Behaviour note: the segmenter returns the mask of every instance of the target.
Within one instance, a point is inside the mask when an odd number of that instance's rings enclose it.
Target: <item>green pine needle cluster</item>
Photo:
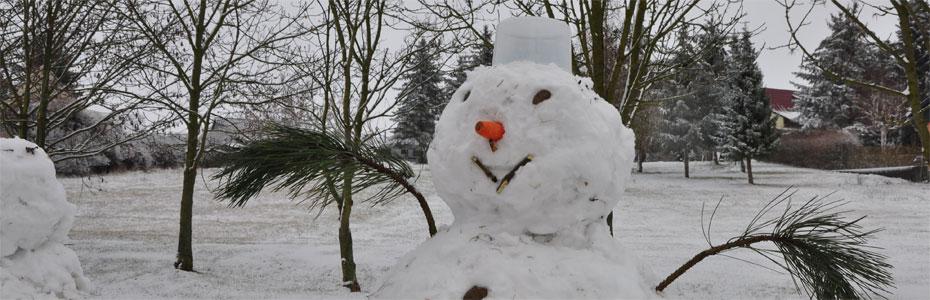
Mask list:
[[[266,188],[276,191],[285,191],[293,198],[301,198],[312,207],[320,210],[335,202],[341,207],[342,191],[346,176],[352,178],[350,193],[357,196],[360,191],[373,187],[375,192],[363,200],[378,204],[397,198],[405,192],[404,187],[395,180],[395,176],[410,178],[415,174],[410,166],[381,143],[371,139],[358,145],[344,142],[339,132],[290,127],[282,125],[272,125],[266,130],[264,139],[249,142],[241,148],[223,156],[224,166],[213,177],[221,182],[216,194],[217,199],[228,200],[231,207],[239,207]]]
[[[710,237],[713,220],[719,206],[719,201],[705,226],[702,206],[702,232],[710,248],[700,252],[664,279],[655,289],[660,292],[687,271],[705,258],[735,249],[747,248],[761,255],[787,272],[792,278],[798,289],[802,289],[814,299],[853,299],[870,298],[874,296],[883,297],[893,285],[892,266],[887,263],[887,257],[876,252],[878,248],[867,244],[868,239],[879,230],[864,230],[859,223],[864,217],[848,220],[842,216],[851,212],[837,210],[846,203],[839,201],[827,201],[825,197],[813,197],[798,207],[792,206],[791,199],[795,192],[789,188],[770,201],[757,213],[743,232],[720,245],[713,245]],[[774,212],[776,207],[785,206],[782,212]],[[774,245],[764,249],[761,245]]]
[[[762,239],[773,243],[776,249],[766,249],[747,246],[787,271],[792,277],[795,283],[805,290],[808,294],[819,299],[859,299],[888,293],[888,288],[894,286],[891,272],[892,266],[886,262],[887,257],[876,252],[878,248],[867,244],[868,238],[881,230],[864,230],[859,223],[866,217],[848,220],[842,216],[850,212],[837,210],[846,203],[842,201],[828,201],[823,197],[814,197],[797,207],[792,207],[790,198],[794,193],[786,191],[768,203],[755,217],[742,235],[730,241]],[[781,214],[764,221],[759,221],[776,207],[783,204],[785,208]],[[783,258],[780,262],[778,256]]]

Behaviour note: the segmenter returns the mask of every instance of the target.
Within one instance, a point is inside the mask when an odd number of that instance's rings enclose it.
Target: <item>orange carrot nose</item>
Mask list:
[[[475,126],[476,133],[486,138],[492,142],[498,141],[503,137],[505,132],[503,124],[499,122],[495,121],[478,121]]]

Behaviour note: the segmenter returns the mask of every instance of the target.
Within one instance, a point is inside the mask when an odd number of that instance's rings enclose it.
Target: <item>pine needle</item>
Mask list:
[[[340,203],[346,175],[352,180],[350,192],[355,195],[368,188],[374,188],[374,194],[362,200],[378,204],[393,200],[405,192],[404,186],[398,183],[395,177],[411,178],[415,174],[406,162],[392,153],[380,143],[369,140],[359,145],[345,144],[338,132],[328,132],[277,125],[273,125],[267,130],[265,139],[250,142],[238,150],[223,156],[224,166],[213,177],[221,182],[215,198],[229,201],[229,207],[243,207],[249,200],[266,188],[276,191],[286,191],[291,198],[301,198],[313,208],[321,209],[335,202]]]
[[[887,263],[887,257],[876,252],[878,248],[867,244],[868,239],[881,230],[864,230],[859,224],[865,217],[849,220],[843,217],[848,211],[838,210],[846,203],[842,201],[827,201],[826,197],[813,197],[798,207],[791,206],[791,198],[796,191],[789,188],[764,205],[749,223],[742,234],[732,238],[724,244],[715,246],[701,252],[675,271],[655,288],[660,292],[673,281],[704,258],[737,248],[747,248],[761,255],[786,271],[791,276],[798,290],[802,289],[814,299],[853,299],[870,298],[874,296],[883,297],[893,285],[892,266]],[[774,249],[757,248],[756,243],[768,242],[774,245]],[[781,213],[767,219],[778,206],[786,207]],[[710,241],[710,223],[704,231],[706,241]],[[716,207],[710,218],[716,214]]]

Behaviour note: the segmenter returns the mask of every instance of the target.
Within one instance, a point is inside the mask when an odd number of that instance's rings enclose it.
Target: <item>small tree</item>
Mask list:
[[[193,272],[192,221],[195,179],[208,146],[207,142],[214,118],[219,116],[221,111],[243,106],[259,104],[286,97],[279,88],[293,82],[296,78],[285,75],[286,59],[281,54],[292,40],[303,33],[294,25],[303,11],[291,19],[279,13],[278,7],[265,0],[257,1],[224,0],[220,1],[194,0],[175,1],[165,0],[141,0],[124,2],[124,17],[132,23],[127,29],[141,34],[152,46],[156,53],[152,59],[133,61],[137,66],[145,70],[135,78],[139,87],[152,94],[152,101],[186,125],[186,138],[180,209],[179,236],[176,269]]]
[[[440,71],[436,61],[438,57],[437,44],[420,39],[411,58],[412,71],[402,76],[406,81],[401,88],[402,96],[398,99],[399,107],[394,119],[396,125],[393,131],[394,147],[402,152],[403,157],[419,163],[426,163],[426,150],[433,136],[436,120],[446,97],[440,87],[442,79]]]
[[[312,55],[316,65],[307,69],[304,77],[311,77],[318,87],[319,96],[313,99],[323,103],[313,111],[313,127],[324,136],[334,138],[346,149],[357,150],[372,146],[371,141],[381,138],[381,131],[373,128],[372,123],[390,115],[397,105],[397,101],[388,101],[390,92],[403,77],[413,69],[411,58],[417,53],[408,49],[393,50],[386,45],[382,34],[403,12],[403,7],[394,2],[380,0],[359,2],[322,1],[310,2],[309,10],[321,13],[309,19],[310,34],[303,40],[318,50]],[[320,173],[324,196],[334,203],[339,211],[338,237],[342,282],[351,292],[358,292],[362,289],[357,279],[351,228],[352,212],[356,200],[366,200],[354,192],[368,185],[365,169],[361,169],[350,160],[335,165],[335,169]],[[424,212],[428,214],[428,207],[424,199],[417,197]],[[418,30],[412,41],[424,38],[424,32]],[[431,235],[435,233],[435,224],[428,222]]]
[[[754,184],[751,163],[752,159],[765,155],[773,149],[778,138],[769,101],[765,95],[763,89],[761,72],[756,62],[758,55],[752,45],[750,32],[744,30],[740,35],[735,37],[730,56],[729,70],[732,81],[726,98],[725,117],[722,127],[726,134],[722,143],[725,151],[731,159],[745,160],[748,183]]]
[[[703,31],[697,38],[699,49],[703,49],[695,63],[694,69],[695,73],[694,80],[695,80],[693,92],[698,105],[700,119],[698,123],[700,127],[700,145],[704,151],[711,152],[713,163],[719,163],[717,152],[720,148],[721,124],[723,122],[724,110],[723,100],[729,81],[726,63],[729,57],[725,47],[728,43],[726,31],[730,30],[715,22],[708,22],[704,27]]]
[[[666,85],[667,93],[671,96],[663,109],[662,129],[661,134],[663,143],[668,150],[680,156],[683,163],[685,178],[690,177],[690,170],[689,166],[690,158],[695,147],[700,141],[701,135],[698,121],[703,117],[699,109],[698,99],[694,97],[695,69],[691,63],[694,51],[693,42],[687,28],[683,28],[678,34],[677,49],[671,60],[672,64],[682,65],[682,70],[675,74]]]
[[[871,135],[878,130],[878,143],[883,149],[890,143],[889,136],[889,130],[906,124],[908,110],[907,105],[894,95],[877,90],[867,89],[860,89],[855,102],[855,110],[859,112],[859,119],[857,123],[862,123],[867,131]],[[865,73],[862,78],[866,78],[870,81],[904,89],[906,80],[902,71],[895,66],[893,58],[886,56],[876,47],[870,46],[867,53],[868,57],[865,64]]]
[[[690,177],[690,158],[694,149],[695,144],[699,142],[700,136],[699,127],[695,126],[694,121],[696,109],[689,107],[687,99],[680,99],[672,101],[665,111],[664,115],[662,136],[663,142],[668,150],[679,155],[683,163],[684,169],[684,175],[686,178]]]

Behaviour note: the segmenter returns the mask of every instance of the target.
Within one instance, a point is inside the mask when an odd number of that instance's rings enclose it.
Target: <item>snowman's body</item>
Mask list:
[[[574,76],[555,66],[524,62],[515,62],[498,66],[481,68],[469,73],[468,79],[452,97],[442,114],[428,152],[429,165],[437,191],[455,215],[454,223],[404,257],[391,271],[373,296],[380,298],[409,299],[459,299],[475,287],[486,290],[490,299],[647,298],[654,295],[644,281],[637,264],[607,231],[605,219],[620,199],[632,164],[634,138],[631,130],[623,125],[617,110],[593,92],[587,79]],[[496,122],[505,130],[500,140],[475,133],[477,122]]]

